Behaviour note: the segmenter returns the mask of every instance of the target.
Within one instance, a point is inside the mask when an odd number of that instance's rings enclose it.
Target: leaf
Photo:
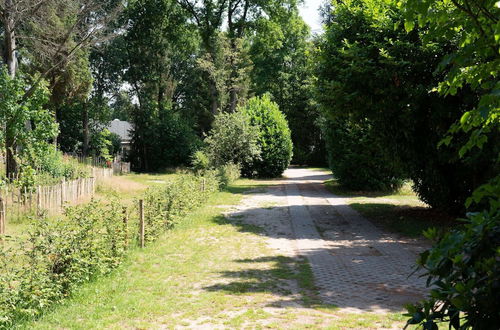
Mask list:
[[[404,26],[406,31],[409,32],[413,30],[415,25],[416,24],[412,21],[407,20],[406,22],[405,20]]]

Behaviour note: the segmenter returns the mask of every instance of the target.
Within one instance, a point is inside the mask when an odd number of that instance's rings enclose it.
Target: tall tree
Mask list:
[[[325,160],[323,142],[318,124],[319,120],[319,113],[314,103],[312,86],[314,69],[312,56],[313,46],[309,29],[300,16],[296,4],[291,2],[290,6],[271,7],[268,11],[269,15],[261,17],[256,21],[254,34],[251,38],[251,45],[250,56],[254,65],[251,73],[252,83],[252,92],[261,95],[269,92],[275,101],[286,115],[291,129],[294,146],[294,162],[302,164],[323,164]]]
[[[0,14],[2,21],[3,42],[2,46],[4,63],[7,65],[9,76],[16,77],[18,69],[23,63],[19,61],[19,50],[24,49],[27,56],[26,64],[37,72],[36,78],[26,90],[19,102],[23,104],[31,97],[42,80],[47,79],[55,71],[68,64],[70,59],[82,49],[100,40],[102,36],[108,32],[109,22],[115,17],[114,13],[119,12],[121,8],[121,2],[117,0],[98,1],[94,0],[73,0],[69,1],[49,0],[28,0],[22,1],[0,0]],[[9,174],[15,173],[17,169],[15,154],[18,147],[14,141],[6,141],[7,167],[5,171]],[[26,121],[26,129],[30,129],[30,123]]]

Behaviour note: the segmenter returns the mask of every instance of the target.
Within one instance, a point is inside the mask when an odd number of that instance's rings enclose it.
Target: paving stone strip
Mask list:
[[[306,257],[310,263],[316,283],[320,292],[320,297],[324,303],[333,304],[346,311],[361,311],[384,312],[403,309],[404,304],[422,299],[426,292],[424,279],[414,275],[410,277],[415,263],[416,255],[407,249],[403,245],[380,230],[354,210],[348,206],[347,199],[332,195],[320,184],[329,177],[307,169],[289,169],[285,174],[288,181],[284,182],[291,224],[294,236],[294,245],[298,254]],[[330,206],[329,217],[329,236],[327,240],[319,233],[315,223],[318,219],[315,211],[320,208],[325,209],[326,204]]]

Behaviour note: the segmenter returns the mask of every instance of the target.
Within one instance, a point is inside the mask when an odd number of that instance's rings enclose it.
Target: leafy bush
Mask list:
[[[239,110],[250,118],[250,124],[259,127],[258,145],[261,150],[261,159],[256,159],[251,163],[243,163],[242,173],[246,176],[273,177],[279,177],[289,165],[292,157],[292,147],[291,135],[286,118],[280,111],[277,104],[271,101],[269,95],[265,95],[261,97],[254,97],[248,100],[247,104]]]
[[[194,172],[199,174],[209,169],[210,165],[210,159],[209,157],[204,151],[198,150],[191,156],[191,165]]]
[[[489,199],[490,207],[482,211],[469,213],[463,227],[458,228],[446,233],[441,237],[437,230],[430,230],[425,233],[427,237],[438,242],[432,248],[422,253],[419,258],[418,264],[421,269],[425,269],[428,276],[427,285],[431,287],[430,298],[420,303],[407,306],[410,318],[407,324],[421,324],[424,329],[438,329],[437,323],[445,322],[455,329],[497,329],[500,322],[500,313],[497,305],[500,300],[500,199],[500,177],[476,191],[469,201],[483,201],[485,196]]]
[[[223,188],[227,187],[228,185],[240,177],[241,173],[241,166],[238,164],[234,164],[231,163],[221,166],[217,169],[217,177],[219,181],[220,187]]]
[[[29,233],[29,238],[21,243],[19,247],[8,251],[0,244],[0,328],[10,328],[17,322],[38,316],[51,304],[59,301],[71,294],[75,287],[95,277],[109,272],[120,264],[126,256],[128,245],[140,236],[135,229],[138,225],[137,213],[125,224],[123,211],[124,207],[114,200],[108,203],[93,201],[87,204],[66,209],[65,217],[60,219],[51,219],[43,217],[35,219],[33,228]],[[185,174],[161,187],[154,187],[147,190],[143,196],[144,204],[145,236],[146,243],[154,242],[165,230],[170,228],[191,210],[201,205],[215,192],[232,180],[238,175],[238,166],[229,164],[218,170],[208,170],[201,176]],[[133,234],[128,232],[133,229]]]
[[[61,219],[51,219],[43,217],[35,220],[33,228],[29,232],[27,240],[11,251],[0,250],[1,257],[0,272],[0,328],[9,328],[17,321],[37,316],[49,305],[66,297],[73,291],[76,286],[98,275],[107,273],[118,265],[123,258],[125,251],[125,245],[121,206],[115,202],[103,204],[94,201],[85,205],[68,208],[65,217]]]
[[[206,152],[209,158],[212,167],[223,166],[230,163],[237,164],[245,164],[250,165],[260,158],[261,148],[258,142],[259,136],[259,127],[251,124],[249,116],[240,110],[233,113],[220,113],[216,115],[211,129],[208,136],[205,140],[206,145]]]
[[[354,190],[394,190],[400,188],[403,182],[403,177],[397,168],[393,168],[392,156],[387,151],[382,144],[379,144],[369,125],[362,126],[354,124],[340,118],[339,119],[326,121],[323,125],[323,129],[326,141],[326,146],[330,168],[340,184],[345,187]]]
[[[402,10],[393,1],[377,2],[361,0],[357,1],[334,1],[334,5],[328,14],[325,32],[320,41],[317,62],[316,98],[325,117],[334,120],[341,116],[353,126],[357,125],[369,129],[373,146],[367,140],[365,146],[380,159],[379,151],[390,155],[384,167],[398,168],[415,183],[414,187],[420,198],[431,206],[450,213],[463,214],[465,199],[479,186],[498,172],[496,160],[499,152],[498,133],[482,131],[481,135],[490,135],[490,140],[472,153],[465,159],[460,159],[458,152],[465,142],[465,134],[458,134],[450,144],[438,147],[439,142],[445,137],[450,126],[477,102],[477,93],[468,88],[446,95],[431,92],[442,79],[442,73],[437,74],[436,69],[444,56],[456,48],[456,38],[431,38],[427,28],[416,29],[410,33],[406,32]],[[448,57],[447,63],[441,67],[447,70],[455,61]],[[427,13],[427,7],[415,5]],[[456,69],[454,73],[470,71]],[[411,1],[418,5],[422,1]],[[441,86],[451,86],[448,82]],[[462,84],[453,80],[453,84]],[[373,172],[369,167],[366,172]]]

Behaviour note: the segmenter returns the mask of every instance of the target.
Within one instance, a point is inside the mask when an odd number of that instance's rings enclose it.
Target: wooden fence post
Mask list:
[[[128,222],[127,207],[123,207],[123,215],[124,233],[124,241],[125,249],[127,249],[128,245]]]
[[[64,206],[65,198],[65,182],[64,177],[61,181],[61,191],[60,189],[61,195],[61,210]]]
[[[143,248],[144,248],[145,244],[145,239],[144,234],[145,236],[144,219],[144,208],[143,201],[141,198],[139,201],[139,227],[140,233],[139,231],[140,237],[139,236],[140,242],[140,247]]]
[[[42,202],[41,197],[42,199],[41,192],[41,186],[38,186],[37,189],[37,215],[39,215],[41,214],[42,204],[41,204]]]

